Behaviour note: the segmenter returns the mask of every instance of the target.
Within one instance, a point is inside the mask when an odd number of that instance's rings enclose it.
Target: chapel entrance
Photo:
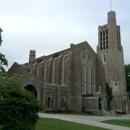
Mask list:
[[[34,94],[36,97],[37,99],[37,92],[34,86],[30,85],[28,85],[24,87],[24,89]]]

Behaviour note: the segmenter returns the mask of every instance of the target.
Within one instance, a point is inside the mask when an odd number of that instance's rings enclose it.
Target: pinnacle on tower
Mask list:
[[[111,24],[113,21],[116,25],[116,13],[114,11],[110,11],[110,13],[109,11],[107,15],[108,19],[108,24]]]

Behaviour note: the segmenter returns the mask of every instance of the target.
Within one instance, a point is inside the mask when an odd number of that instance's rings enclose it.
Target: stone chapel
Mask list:
[[[112,104],[112,108],[115,109],[114,101],[117,101],[119,110],[122,110],[121,104],[124,103],[123,108],[126,112],[126,98],[123,103],[120,99],[120,95],[125,95],[126,93],[125,76],[124,65],[123,48],[121,44],[120,27],[116,25],[116,19],[114,10],[108,13],[108,23],[103,26],[99,26],[98,30],[99,40],[98,39],[97,54],[86,41],[76,44],[70,44],[70,47],[64,50],[57,52],[51,54],[46,56],[44,55],[40,57],[36,58],[36,51],[31,49],[29,56],[29,61],[23,64],[18,64],[16,61],[9,70],[10,74],[16,73],[22,76],[24,83],[22,88],[27,90],[31,92],[36,95],[37,99],[41,101],[46,107],[46,109],[64,109],[65,105],[68,104],[70,108],[81,113],[83,104],[85,105],[86,110],[90,110],[97,114],[102,110],[102,114],[107,115],[106,88],[106,80],[110,84],[114,96],[114,100]]]

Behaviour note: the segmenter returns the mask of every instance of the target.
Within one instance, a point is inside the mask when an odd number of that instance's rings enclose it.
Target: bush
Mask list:
[[[35,125],[38,119],[38,112],[43,109],[43,108],[42,104],[38,101],[34,95],[29,92],[25,91],[26,90],[22,90],[14,89],[16,90],[11,90],[6,93],[4,98],[2,99],[0,99],[0,122],[4,127],[3,126],[2,130],[30,130],[35,127]]]
[[[54,113],[58,113],[58,110],[56,109],[52,109],[53,114]]]
[[[85,113],[86,109],[85,110],[85,106],[86,105],[82,104],[82,112]]]
[[[47,109],[43,112],[49,113],[53,113],[51,112],[56,113],[75,113],[77,112],[71,109],[70,108],[68,104],[66,104],[65,107],[65,109],[60,109],[62,108],[58,109],[53,109],[55,108],[51,109],[53,110]]]
[[[93,111],[89,110],[86,110],[86,113],[89,114],[94,114]]]
[[[121,112],[117,111],[117,114],[126,114],[126,112]]]
[[[49,109],[47,109],[43,112],[48,113],[52,113],[53,111]]]
[[[59,109],[58,108],[58,113],[62,113],[66,110]]]
[[[56,109],[48,110],[48,109],[43,112],[48,113],[75,113],[77,112],[71,109],[66,109],[68,110],[62,109]]]

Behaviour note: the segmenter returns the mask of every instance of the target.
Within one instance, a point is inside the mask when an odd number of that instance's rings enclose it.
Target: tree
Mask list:
[[[41,110],[43,109],[43,105],[39,102],[33,94],[25,90],[21,90],[22,82],[22,77],[16,74],[12,75],[7,75],[9,74],[5,73],[4,76],[0,73],[0,111],[0,125],[4,125],[3,130],[32,130],[32,129],[35,125],[38,119],[38,117],[37,113]]]
[[[8,65],[8,63],[5,57],[1,52],[0,55],[0,125],[3,125],[3,130],[32,130],[32,129],[35,125],[38,119],[38,117],[37,113],[44,108],[43,107],[43,106],[36,98],[32,93],[28,92],[25,90],[21,90],[22,83],[22,79],[21,76],[14,74],[16,75],[9,75],[5,70],[3,67],[6,65]],[[0,27],[0,46],[2,41],[1,37],[1,33],[2,31]]]
[[[1,52],[0,55],[0,72],[4,73],[5,71],[4,67],[2,66],[7,66],[8,65],[8,61],[6,60],[5,55],[4,56]]]
[[[111,108],[111,102],[113,99],[112,93],[112,89],[106,81],[106,93],[107,105],[107,109],[110,110]]]
[[[0,97],[4,97],[4,96],[7,91],[15,88],[16,90],[16,88],[19,89],[20,89],[22,85],[22,81],[21,76],[17,75],[18,74],[10,75],[8,73],[4,73],[4,76],[2,72],[0,72]]]
[[[13,89],[8,91],[7,92],[2,100],[1,98],[0,101],[0,124],[4,126],[2,130],[32,130],[36,124],[36,123],[38,119],[38,112],[43,109],[43,107],[41,103],[39,102],[33,94],[25,90],[15,89]]]
[[[125,66],[125,70],[126,82],[127,92],[130,92],[130,64],[126,65]]]
[[[3,31],[0,27],[0,46],[2,42],[1,32]]]
[[[4,73],[5,72],[5,68],[4,70],[3,66],[7,66],[8,64],[8,62],[6,58],[5,59],[5,54],[4,56],[1,52],[0,55],[0,72]],[[1,35],[2,29],[0,27],[0,45],[1,47],[2,40],[2,36]]]

